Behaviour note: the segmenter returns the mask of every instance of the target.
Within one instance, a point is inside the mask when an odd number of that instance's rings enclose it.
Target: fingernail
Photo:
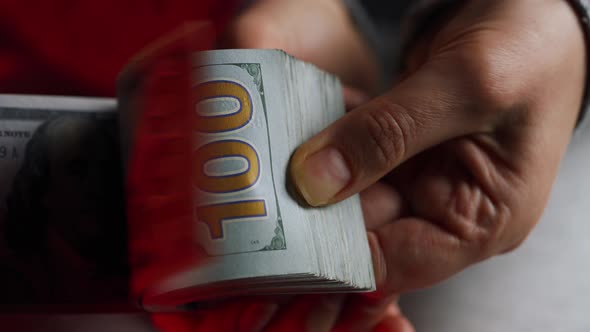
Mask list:
[[[292,173],[295,186],[306,202],[312,206],[320,206],[326,204],[350,182],[351,177],[351,173],[343,156],[336,148],[330,147],[321,150],[309,156],[301,162],[293,164]]]
[[[378,288],[376,292],[371,293],[370,297],[378,298],[382,296],[382,295],[379,289],[385,281],[386,277],[386,273],[385,258],[384,260],[382,249],[380,248],[379,241],[376,234],[373,232],[367,232],[368,242],[371,254],[374,273],[375,280],[377,288]]]

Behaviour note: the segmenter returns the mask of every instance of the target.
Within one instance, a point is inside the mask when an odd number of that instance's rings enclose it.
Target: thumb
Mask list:
[[[403,162],[422,151],[447,140],[473,132],[478,122],[483,123],[481,119],[477,119],[475,103],[470,98],[468,82],[459,75],[431,66],[426,65],[385,94],[350,112],[299,147],[294,154],[290,166],[291,177],[298,191],[311,206],[319,206],[337,202],[359,192],[375,182]]]

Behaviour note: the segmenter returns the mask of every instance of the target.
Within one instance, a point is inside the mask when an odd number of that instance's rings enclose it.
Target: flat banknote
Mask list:
[[[52,304],[114,302],[124,303],[127,297],[127,263],[125,209],[115,99],[0,95],[0,304]]]

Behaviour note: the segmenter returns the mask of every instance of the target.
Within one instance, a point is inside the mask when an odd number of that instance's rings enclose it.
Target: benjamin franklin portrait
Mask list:
[[[30,301],[91,301],[101,297],[108,297],[122,290],[120,278],[126,274],[126,240],[122,168],[119,149],[116,119],[100,119],[77,116],[63,116],[51,119],[39,126],[27,144],[23,162],[13,181],[11,189],[6,199],[7,213],[4,235],[12,256],[10,272],[5,274],[26,289],[20,291],[14,290],[17,302]],[[104,291],[99,283],[109,284]]]

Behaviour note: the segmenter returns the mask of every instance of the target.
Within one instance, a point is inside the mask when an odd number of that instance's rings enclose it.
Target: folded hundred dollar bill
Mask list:
[[[372,265],[358,195],[325,208],[310,208],[301,203],[289,184],[288,167],[290,156],[299,145],[345,113],[341,85],[335,77],[277,50],[219,50],[193,53],[187,58],[164,57],[150,60],[148,68],[133,65],[123,74],[118,106],[113,99],[0,95],[0,225],[6,238],[0,244],[8,252],[28,251],[26,243],[45,243],[49,231],[63,238],[63,242],[95,264],[113,269],[128,257],[112,257],[126,235],[117,225],[124,222],[121,169],[125,167],[129,257],[132,273],[132,290],[145,308],[157,310],[222,296],[254,294],[366,291],[375,289]],[[113,133],[118,118],[121,132],[123,163],[118,157],[119,140]],[[43,227],[42,234],[32,236],[34,227]]]

